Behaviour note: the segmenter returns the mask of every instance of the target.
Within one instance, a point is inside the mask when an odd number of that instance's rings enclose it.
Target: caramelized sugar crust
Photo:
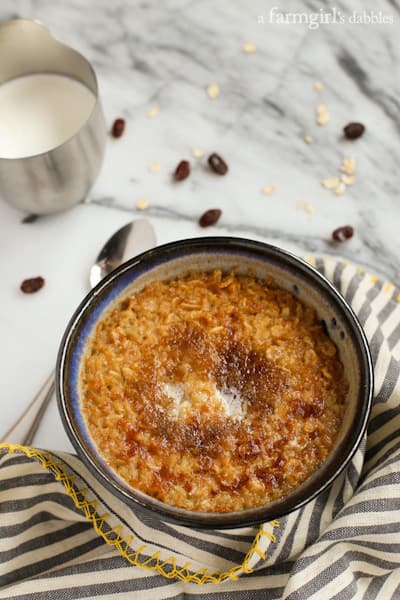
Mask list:
[[[265,281],[215,270],[211,273],[194,273],[180,279],[151,283],[110,310],[98,324],[86,354],[81,374],[82,406],[90,433],[101,454],[112,469],[131,486],[170,505],[194,511],[209,512],[238,511],[263,505],[290,493],[324,463],[335,443],[344,413],[347,387],[336,347],[323,330],[313,309],[304,305],[291,293],[277,287],[271,278]]]

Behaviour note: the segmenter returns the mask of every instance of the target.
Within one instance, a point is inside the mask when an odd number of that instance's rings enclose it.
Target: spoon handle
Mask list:
[[[55,371],[52,372],[41,387],[28,406],[18,419],[4,435],[0,440],[0,444],[4,442],[21,445],[30,445],[32,442],[41,422],[47,407],[53,395],[55,387]]]

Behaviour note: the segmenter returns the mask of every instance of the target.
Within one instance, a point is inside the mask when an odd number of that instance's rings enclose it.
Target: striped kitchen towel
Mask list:
[[[260,527],[225,531],[199,531],[158,521],[137,509],[133,511],[99,485],[78,458],[72,455],[8,445],[0,446],[0,599],[58,599],[89,598],[188,599],[200,596],[208,600],[288,599],[292,600],[400,598],[400,379],[400,289],[351,265],[329,259],[314,260],[315,266],[329,277],[351,304],[363,325],[370,343],[375,369],[375,399],[367,437],[343,475],[337,479],[332,488],[302,509],[276,521],[265,523]]]

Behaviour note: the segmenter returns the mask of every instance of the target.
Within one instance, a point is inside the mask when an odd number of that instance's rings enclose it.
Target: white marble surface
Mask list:
[[[95,66],[108,123],[119,115],[127,120],[126,134],[118,140],[109,139],[105,164],[91,195],[92,203],[27,224],[21,224],[22,214],[0,201],[0,305],[2,408],[0,415],[0,438],[48,375],[54,363],[61,335],[75,307],[88,289],[88,268],[106,238],[118,227],[137,216],[136,201],[145,195],[150,200],[146,215],[154,225],[159,243],[181,238],[209,234],[229,234],[270,241],[301,254],[343,255],[394,282],[398,277],[398,257],[400,250],[399,220],[400,108],[399,48],[400,6],[396,0],[334,4],[346,22],[311,28],[306,25],[269,23],[271,7],[280,5],[274,1],[218,0],[111,1],[99,0],[1,0],[0,21],[19,15],[40,19],[57,36],[83,53]],[[356,184],[339,197],[320,185],[323,178],[336,176],[345,155],[357,160]],[[57,449],[69,447],[53,402],[34,443]],[[191,148],[220,152],[231,168],[226,178],[208,172],[205,159],[191,158]],[[313,0],[285,1],[285,10],[308,15],[329,13]],[[393,24],[352,24],[347,21],[354,11],[388,15]],[[352,119],[366,124],[366,136],[354,142],[341,140],[341,128]],[[46,278],[46,287],[35,295],[25,296],[18,290],[22,278],[40,275]],[[213,229],[203,230],[197,225],[198,217],[208,208],[222,208],[222,219]],[[334,227],[353,224],[356,236],[338,247],[329,242]],[[192,161],[192,177],[178,184],[171,181],[171,172],[183,157]],[[316,105],[326,103],[332,117],[329,123],[321,128],[315,121]],[[204,90],[212,81],[220,85],[220,97],[211,101]],[[253,55],[242,52],[242,43],[253,42],[257,49]],[[157,117],[150,119],[146,114],[153,104],[161,109]],[[276,186],[272,196],[260,193],[264,186]],[[158,160],[161,170],[152,173],[147,167]],[[321,92],[314,90],[315,81],[324,84]],[[304,143],[305,134],[313,136],[313,144]],[[312,214],[303,209],[311,204]],[[10,59],[0,55],[0,63]]]

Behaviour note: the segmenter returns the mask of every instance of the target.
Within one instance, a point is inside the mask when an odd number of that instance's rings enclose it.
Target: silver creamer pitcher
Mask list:
[[[0,85],[13,79],[32,74],[55,74],[69,77],[85,85],[94,94],[95,102],[87,120],[67,141],[43,153],[19,158],[5,158],[0,156],[0,198],[26,212],[38,214],[52,213],[66,209],[76,204],[86,197],[98,174],[103,160],[107,133],[103,110],[99,99],[97,79],[93,69],[88,61],[79,53],[55,39],[45,27],[34,20],[16,19],[0,23]]]

